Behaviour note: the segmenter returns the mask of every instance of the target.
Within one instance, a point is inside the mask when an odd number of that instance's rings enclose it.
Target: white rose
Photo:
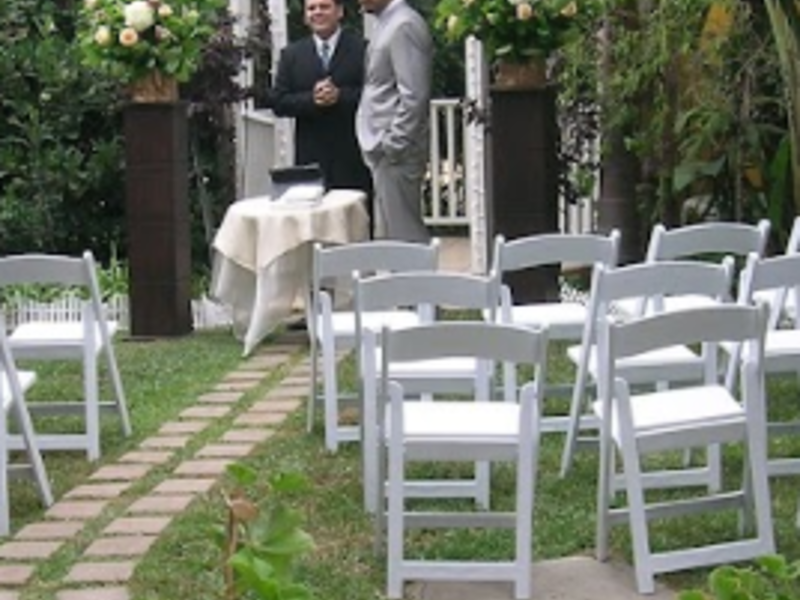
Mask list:
[[[165,18],[172,16],[173,10],[169,5],[165,4],[161,4],[158,9],[158,14],[160,17]]]
[[[88,10],[94,10],[97,6],[98,0],[84,0],[84,7]]]
[[[109,26],[99,26],[94,35],[94,39],[97,44],[101,46],[106,46],[110,44],[111,40],[111,32]]]
[[[124,7],[124,13],[125,25],[132,28],[138,32],[142,32],[150,27],[154,24],[154,11],[150,4],[144,0],[135,0]]]

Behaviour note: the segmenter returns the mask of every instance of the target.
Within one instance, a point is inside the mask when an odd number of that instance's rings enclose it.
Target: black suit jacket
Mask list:
[[[272,96],[272,107],[277,116],[295,117],[295,163],[301,165],[315,162],[320,164],[328,188],[351,188],[369,191],[371,187],[371,178],[362,158],[355,132],[355,116],[364,80],[364,57],[366,44],[360,34],[343,28],[326,72],[311,35],[290,44],[282,51]],[[329,75],[340,91],[338,104],[328,107],[317,106],[313,99],[313,88],[316,83]]]

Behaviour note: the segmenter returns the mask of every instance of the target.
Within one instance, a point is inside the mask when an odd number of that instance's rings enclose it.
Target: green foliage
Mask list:
[[[460,42],[473,35],[483,42],[490,60],[500,59],[519,63],[526,62],[535,57],[547,57],[560,48],[569,40],[579,35],[582,25],[596,16],[600,4],[596,1],[552,0],[443,0],[438,4],[435,23],[437,27],[445,31],[449,40]]]
[[[79,42],[87,65],[119,81],[130,83],[155,72],[173,77],[179,81],[187,81],[199,66],[204,49],[216,29],[216,23],[219,13],[226,5],[225,0],[172,0],[168,1],[132,0],[84,0],[79,32]]]
[[[604,129],[622,133],[626,148],[635,155],[641,168],[638,203],[645,222],[663,221],[671,225],[706,218],[752,221],[769,215],[777,232],[787,228],[785,215],[788,190],[785,174],[775,172],[783,165],[781,151],[786,128],[785,109],[780,90],[780,80],[763,4],[732,0],[662,1],[645,4],[631,0],[612,0],[609,7],[602,59],[602,105]]]
[[[297,495],[308,490],[307,480],[299,473],[278,473],[269,478],[266,506],[259,509],[245,494],[242,488],[254,486],[259,477],[252,468],[242,464],[234,464],[227,470],[239,487],[225,497],[229,515],[227,532],[225,537],[227,598],[231,600],[244,594],[262,600],[311,600],[313,596],[307,586],[295,581],[295,569],[297,560],[314,549],[313,539],[302,528],[302,518],[299,512],[289,506],[287,502]]]
[[[52,0],[4,0],[0,5],[0,80],[4,81],[0,101],[0,248],[0,254],[36,251],[57,251],[74,254],[91,247],[100,261],[106,260],[112,241],[120,239],[122,206],[120,124],[115,112],[114,89],[105,81],[98,79],[81,67],[79,53],[71,41],[74,25],[71,13]]]
[[[679,600],[800,600],[800,561],[788,562],[784,556],[775,555],[761,558],[755,561],[755,566],[742,567],[722,566],[712,571],[708,579],[710,594],[699,590],[691,590],[679,594]]]

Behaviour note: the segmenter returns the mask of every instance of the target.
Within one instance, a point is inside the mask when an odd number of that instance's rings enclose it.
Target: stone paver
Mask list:
[[[89,479],[95,481],[134,481],[142,478],[149,472],[153,465],[131,464],[112,464],[100,468],[91,475]]]
[[[83,501],[59,501],[52,506],[46,511],[45,516],[52,519],[57,519],[82,521],[94,518],[100,515],[109,503],[107,501],[91,500]]]
[[[34,571],[34,567],[29,565],[0,565],[0,582],[7,586],[14,587],[18,587],[24,585],[30,578]]]
[[[277,425],[285,421],[286,413],[247,412],[238,416],[234,421],[234,426],[247,427],[259,427],[271,425]]]
[[[147,535],[136,535],[134,536],[123,536],[105,537],[97,539],[86,549],[85,554],[88,557],[103,557],[107,556],[118,557],[132,557],[143,556],[157,539],[157,536]]]
[[[248,412],[255,413],[259,412],[282,413],[289,413],[293,412],[301,406],[302,402],[298,399],[285,399],[273,398],[259,401],[255,403],[249,408]]]
[[[217,481],[212,478],[199,478],[191,479],[188,478],[184,479],[169,479],[162,482],[155,487],[152,493],[156,494],[171,495],[187,493],[204,493],[210,490]]]
[[[53,554],[63,545],[64,541],[13,541],[13,540],[0,545],[0,559],[13,559],[22,561],[29,560],[42,560],[46,559]]]
[[[189,435],[160,435],[145,439],[141,444],[141,448],[150,449],[179,449],[185,447],[191,438]]]
[[[0,600],[19,600],[20,596],[17,592],[8,591],[0,590]]]
[[[228,465],[232,464],[235,461],[231,459],[202,459],[200,460],[188,460],[182,463],[175,469],[174,474],[178,476],[189,476],[193,477],[212,476],[218,476],[224,473]]]
[[[537,562],[533,565],[532,586],[536,600],[640,600],[644,597],[637,593],[633,571],[628,565],[621,565],[611,562],[602,563],[588,556],[576,556],[559,559]],[[506,600],[514,596],[511,584],[497,583],[436,583],[410,585],[406,598],[413,600]],[[655,595],[647,596],[648,600],[673,600],[676,594],[657,583]]]
[[[83,527],[83,522],[67,521],[58,521],[56,522],[47,522],[33,523],[25,526],[16,534],[15,539],[20,540],[58,540],[69,539],[76,535]]]
[[[283,364],[288,360],[288,356],[284,354],[269,354],[265,355],[260,355],[252,357],[239,365],[239,370],[269,370]]]
[[[204,404],[235,404],[242,398],[244,394],[240,392],[212,392],[210,393],[204,394],[198,397],[197,402]]]
[[[165,424],[159,429],[159,433],[164,435],[181,434],[194,434],[200,432],[208,426],[208,421],[203,421],[197,420],[195,421],[187,421],[169,422]]]
[[[128,513],[133,514],[176,514],[184,511],[194,498],[192,494],[185,494],[181,495],[167,495],[147,496],[140,499],[133,503],[128,509]]]
[[[129,600],[130,596],[126,587],[100,587],[98,588],[83,588],[75,590],[67,590],[61,591],[56,594],[56,600]]]
[[[224,382],[249,381],[259,381],[265,378],[266,374],[262,371],[246,370],[238,370],[230,373],[224,377]]]
[[[123,561],[119,562],[111,561],[105,561],[101,562],[82,562],[74,565],[65,577],[65,581],[73,583],[125,583],[132,577],[135,566],[135,563],[131,561]]]
[[[247,391],[256,387],[259,385],[259,381],[224,381],[214,386],[215,391]]]
[[[70,499],[77,498],[101,498],[106,499],[119,497],[131,486],[133,482],[116,482],[112,483],[88,484],[79,486],[68,492],[65,497]]]
[[[171,521],[170,517],[153,516],[143,517],[121,517],[111,522],[103,531],[104,534],[111,535],[157,535],[167,527]]]
[[[245,428],[241,429],[232,429],[224,433],[221,439],[223,442],[230,443],[248,443],[246,442],[260,443],[267,440],[275,433],[274,430],[266,429],[260,429]]]
[[[231,411],[232,407],[227,405],[216,406],[212,405],[201,405],[187,408],[180,413],[179,418],[184,419],[215,419],[224,417]]]
[[[284,387],[282,386],[270,391],[265,398],[270,399],[283,399],[287,398],[292,399],[300,399],[305,400],[309,394],[309,384],[301,386]]]
[[[247,456],[252,452],[256,445],[252,444],[211,444],[201,448],[195,456],[205,458],[241,458]]]
[[[140,463],[157,465],[166,463],[174,456],[174,452],[166,451],[131,451],[120,457],[119,462],[126,463]]]
[[[294,376],[296,375],[290,375],[282,380],[281,387],[283,387],[291,389],[295,388],[299,389],[302,388],[307,393],[309,388],[310,382],[308,376],[304,375]]]

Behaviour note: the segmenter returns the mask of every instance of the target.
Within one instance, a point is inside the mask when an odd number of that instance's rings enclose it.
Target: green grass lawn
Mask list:
[[[264,474],[295,470],[304,473],[311,482],[311,491],[296,502],[318,547],[303,563],[299,577],[313,588],[317,598],[328,600],[365,600],[383,597],[384,571],[382,559],[373,555],[371,523],[362,510],[358,447],[350,443],[334,456],[324,451],[321,432],[306,436],[302,410],[288,419],[281,430],[245,461]],[[228,332],[209,332],[178,339],[147,343],[121,342],[118,350],[136,433],[133,439],[123,440],[110,419],[104,427],[104,451],[110,459],[132,448],[211,386],[239,361],[240,346]],[[176,519],[138,566],[130,589],[135,600],[176,599],[209,600],[222,598],[221,552],[214,540],[214,529],[223,524],[225,515],[219,491],[214,491]],[[592,553],[594,531],[596,454],[582,451],[567,479],[557,477],[563,437],[554,433],[544,437],[541,449],[535,511],[535,559]],[[513,538],[506,532],[443,531],[434,533],[418,532],[411,541],[408,550],[419,557],[496,558],[511,555]],[[736,524],[735,514],[696,518],[682,523],[656,524],[652,542],[661,549],[676,543],[700,543],[717,534],[734,536]],[[793,525],[800,487],[797,477],[772,480],[778,549],[790,557],[800,557],[800,536]],[[70,558],[78,553],[88,540],[76,540],[46,565],[22,600],[45,600]],[[78,455],[47,458],[57,497],[83,481],[92,468]],[[770,407],[773,412],[800,418],[797,380],[788,378],[770,383]],[[15,528],[42,517],[31,490],[15,485],[12,520]],[[493,500],[496,506],[509,506],[513,497],[513,473],[508,465],[500,465],[494,473]],[[625,528],[616,529],[611,543],[617,559],[630,562],[629,539]],[[662,579],[677,589],[700,584],[708,571],[696,571]],[[726,481],[735,482],[741,470],[741,453],[734,449],[726,455]],[[54,389],[75,385],[75,372],[54,370]],[[551,360],[551,377],[562,380],[570,376],[564,360]],[[351,360],[341,366],[345,382],[354,389],[356,384]],[[779,445],[781,451],[800,455],[800,438]],[[252,400],[280,380],[281,372],[247,396]],[[224,429],[226,421],[201,436],[200,443]],[[269,495],[258,485],[251,493],[269,503]],[[44,372],[41,383],[34,388],[37,394],[46,392]],[[185,458],[197,448],[191,446],[175,459]]]

